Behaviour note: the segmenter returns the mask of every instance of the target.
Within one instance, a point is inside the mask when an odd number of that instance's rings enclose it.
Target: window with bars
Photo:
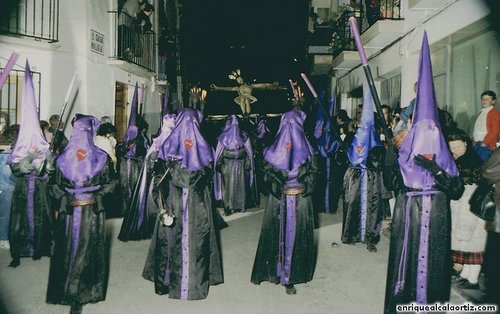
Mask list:
[[[24,83],[24,77],[25,75],[24,70],[12,70],[4,86],[0,91],[0,112],[2,117],[8,117],[6,122],[10,125],[19,123],[20,119],[21,111],[19,110],[22,99],[22,95]],[[41,73],[37,72],[32,72],[33,82],[35,89],[35,95],[37,95],[37,105],[40,106],[40,99]],[[3,72],[4,68],[0,68],[0,72]]]
[[[30,37],[40,40],[45,40],[50,42],[54,42],[58,41],[59,23],[59,0],[19,0],[17,1],[3,1],[0,16],[0,34],[17,36]]]

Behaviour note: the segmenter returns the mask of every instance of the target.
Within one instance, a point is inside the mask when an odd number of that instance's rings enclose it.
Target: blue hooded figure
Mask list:
[[[380,187],[382,183],[381,168],[381,161],[383,154],[383,147],[380,138],[375,129],[374,112],[374,104],[373,97],[366,83],[364,86],[364,100],[360,125],[348,150],[348,157],[350,164],[344,178],[344,186],[345,192],[343,209],[344,213],[343,219],[342,242],[348,244],[358,242],[367,243],[367,249],[372,252],[376,252],[376,245],[379,240],[379,231],[380,221],[379,217],[380,199]]]
[[[337,167],[337,154],[339,151],[341,141],[339,137],[333,132],[333,128],[337,126],[332,125],[333,112],[335,105],[336,92],[334,89],[329,105],[329,111],[327,114],[319,105],[317,108],[316,119],[316,123],[314,131],[314,136],[316,140],[317,150],[322,158],[318,158],[318,166],[322,171],[319,172],[317,193],[318,199],[325,200],[320,203],[317,201],[318,211],[323,211],[327,213],[335,213],[337,210],[337,205],[341,194],[342,176],[343,171]]]

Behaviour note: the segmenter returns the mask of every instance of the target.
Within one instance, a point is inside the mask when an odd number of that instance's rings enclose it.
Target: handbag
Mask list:
[[[488,221],[494,219],[496,211],[495,192],[493,186],[486,184],[479,184],[469,200],[470,210],[473,214],[482,219]]]

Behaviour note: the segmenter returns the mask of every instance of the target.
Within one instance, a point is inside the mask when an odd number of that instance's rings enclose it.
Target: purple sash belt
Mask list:
[[[296,216],[297,196],[293,195],[284,196],[286,204],[283,204],[283,198],[280,202],[279,225],[279,239],[277,275],[280,279],[280,284],[283,285],[289,284],[291,273],[292,261],[296,230]]]
[[[405,194],[408,196],[405,211],[405,221],[403,243],[401,250],[401,255],[398,267],[398,276],[394,293],[398,294],[404,289],[406,277],[406,267],[408,248],[410,225],[410,214],[412,198],[415,196],[422,196],[422,206],[421,217],[420,234],[418,255],[417,276],[416,302],[420,304],[427,304],[427,289],[428,253],[429,230],[432,195],[439,193],[439,191],[412,191]]]

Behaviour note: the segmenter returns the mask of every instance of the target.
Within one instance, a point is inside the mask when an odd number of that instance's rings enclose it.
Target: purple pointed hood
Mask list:
[[[270,133],[270,130],[265,119],[261,119],[258,123],[256,128],[254,132],[255,136],[260,139],[263,139],[266,135]]]
[[[230,115],[222,132],[219,137],[218,141],[224,148],[229,149],[236,149],[242,147],[245,143],[248,138],[247,134],[240,130],[238,118],[236,115]]]
[[[27,157],[30,153],[35,153],[36,157],[33,162],[37,166],[41,165],[45,159],[45,155],[49,148],[49,144],[44,137],[40,126],[34,87],[29,63],[26,59],[24,85],[21,103],[21,108],[22,112],[20,128],[15,145],[11,154],[7,160],[7,164],[19,163],[23,158]]]
[[[138,109],[138,86],[137,82],[136,82],[133,95],[129,120],[128,126],[125,134],[122,140],[121,139],[121,143],[125,143],[134,140],[138,135],[138,127],[137,123]]]
[[[277,169],[282,170],[291,170],[302,165],[310,159],[313,154],[313,149],[305,135],[303,126],[306,116],[306,114],[302,111],[297,109],[293,109],[282,116],[278,132],[274,141],[264,152],[264,159]]]
[[[88,115],[76,114],[72,121],[73,130],[67,146],[57,159],[56,164],[63,176],[72,181],[77,185],[82,184],[95,176],[102,170],[106,163],[108,157],[106,153],[95,145],[93,139],[94,130],[99,125],[99,121],[96,117]]]
[[[458,174],[458,170],[443,136],[439,120],[437,104],[434,87],[429,47],[427,33],[424,34],[419,63],[419,74],[417,90],[416,103],[413,116],[413,123],[405,140],[399,150],[399,162],[404,182],[406,186],[410,188],[427,190],[432,188],[435,183],[433,175],[416,164],[414,160],[415,155],[421,154],[429,158],[435,155],[437,165],[454,177]]]
[[[167,114],[163,116],[160,134],[155,139],[154,137],[153,142],[146,155],[147,156],[156,151],[158,151],[158,158],[165,159],[163,155],[163,151],[164,150],[160,149],[165,141],[170,135],[175,126],[176,114]]]
[[[202,112],[188,108],[180,111],[176,119],[176,125],[168,138],[164,142],[162,146],[164,160],[175,159],[179,161],[182,167],[191,171],[196,171],[210,165],[213,160],[213,155],[212,148],[200,133],[199,126],[203,118]]]
[[[382,146],[379,134],[375,131],[374,110],[374,101],[370,90],[368,84],[364,84],[363,89],[364,100],[363,103],[361,119],[360,123],[348,152],[348,159],[353,166],[360,166],[365,169],[370,150],[378,146]]]

